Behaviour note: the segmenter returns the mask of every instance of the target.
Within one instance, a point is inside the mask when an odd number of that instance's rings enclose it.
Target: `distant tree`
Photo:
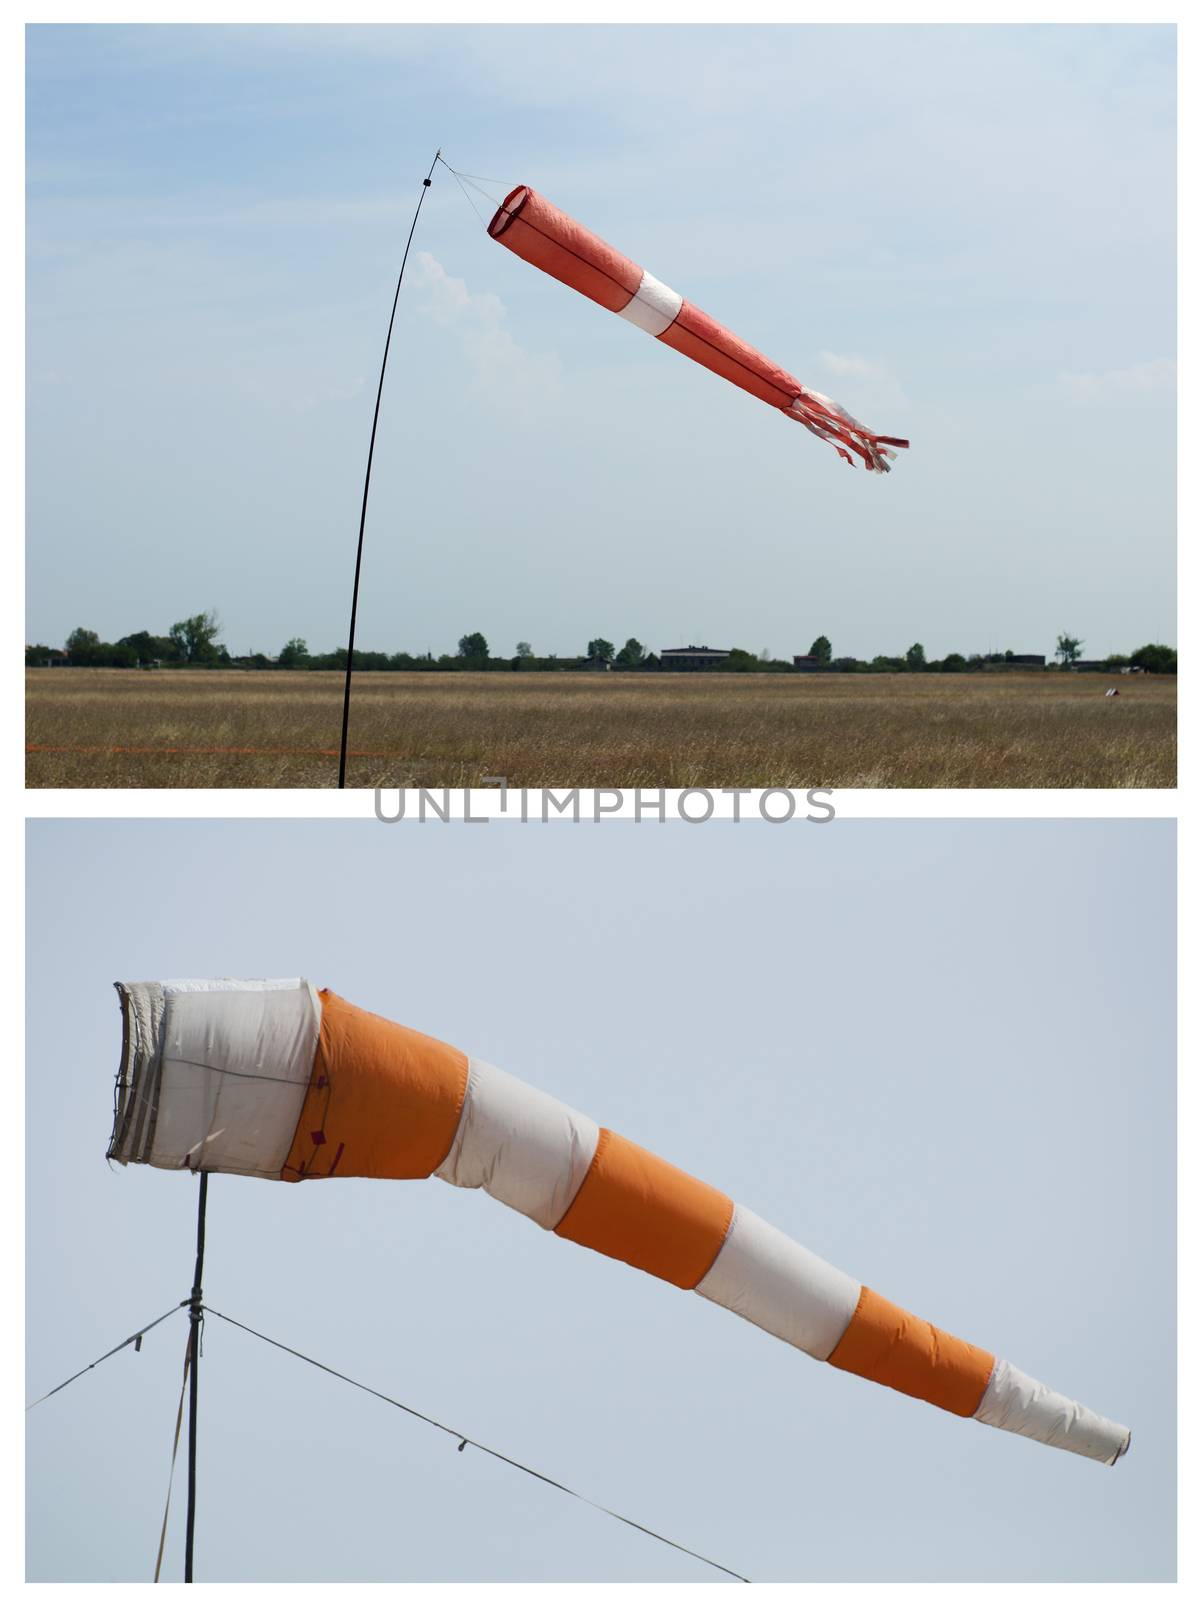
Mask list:
[[[217,659],[219,654],[216,641],[220,631],[220,624],[216,612],[206,611],[174,623],[168,633],[180,653],[178,658],[191,664],[203,664]]]
[[[1168,647],[1157,644],[1149,644],[1141,647],[1133,652],[1130,657],[1130,664],[1142,667],[1146,671],[1173,674],[1177,673],[1177,651]]]
[[[515,657],[519,660],[532,660],[534,657],[534,652],[529,642],[525,641],[518,641],[515,650]]]
[[[597,638],[589,641],[587,648],[587,659],[608,662],[612,662],[614,658],[615,648],[611,642],[602,638]]]
[[[278,659],[279,668],[294,669],[302,668],[308,665],[310,660],[310,653],[306,642],[303,638],[294,637],[287,642],[280,652]]]
[[[90,630],[78,628],[73,630],[67,641],[67,652],[68,664],[74,666],[115,667],[136,667],[138,662],[137,652],[126,643],[112,644],[100,640],[97,634]]]
[[[458,654],[461,659],[473,662],[486,661],[489,657],[489,648],[485,636],[479,631],[462,636],[458,645]]]
[[[636,638],[629,638],[616,657],[617,663],[628,666],[637,666],[642,664],[645,658],[645,649]]]
[[[909,671],[922,671],[927,664],[924,648],[920,643],[915,643],[907,650],[905,658]]]
[[[808,654],[823,663],[828,665],[832,659],[832,649],[831,642],[824,634],[816,638],[810,646]]]
[[[737,647],[732,647],[724,664],[724,671],[750,672],[758,670],[759,666],[758,660],[752,653]]]
[[[967,663],[963,655],[956,652],[951,652],[943,659],[940,665],[940,670],[944,672],[962,672],[966,670]]]
[[[69,664],[74,666],[94,664],[100,647],[99,635],[93,631],[82,628],[75,628],[66,640],[66,649]]]
[[[169,635],[165,636],[159,636],[149,635],[148,649],[152,660],[163,662],[177,662],[185,659],[183,646],[174,638]]]
[[[124,637],[118,641],[118,645],[127,647],[134,652],[139,666],[148,666],[162,658],[162,639],[157,639],[144,630]]]
[[[25,665],[29,667],[40,667],[49,665],[54,652],[52,647],[42,644],[26,645],[25,654]]]
[[[1084,641],[1073,637],[1066,633],[1060,633],[1057,638],[1057,643],[1055,653],[1065,668],[1081,658]]]

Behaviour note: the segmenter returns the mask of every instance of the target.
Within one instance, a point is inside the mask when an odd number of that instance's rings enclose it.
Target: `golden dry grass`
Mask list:
[[[1057,674],[887,675],[880,676],[496,674],[362,674],[354,681],[349,782],[355,787],[476,786],[483,775],[503,775],[513,786],[710,787],[1169,787],[1175,784],[1176,680]],[[336,781],[342,679],[334,673],[41,670],[27,672],[27,783],[32,787],[333,787]],[[1107,700],[1104,690],[1117,682],[1121,697]]]

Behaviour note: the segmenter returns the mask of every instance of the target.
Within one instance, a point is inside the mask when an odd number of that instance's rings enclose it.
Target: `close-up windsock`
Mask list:
[[[811,1357],[966,1417],[1109,1465],[1129,1448],[1130,1430],[1045,1387],[1005,1360],[912,1314],[816,1255],[716,1189],[525,1082],[433,1038],[366,1011],[304,980],[214,979],[117,983],[125,1029],[109,1158],[174,1170],[241,1175],[295,1182],[331,1178],[440,1179],[457,1187],[478,1188],[547,1229],[727,1308]]]
[[[489,236],[536,267],[785,414],[834,447],[849,465],[857,455],[869,471],[888,472],[897,448],[908,448],[908,440],[876,434],[829,397],[805,386],[742,339],[526,185],[518,185],[506,197],[489,223]]]

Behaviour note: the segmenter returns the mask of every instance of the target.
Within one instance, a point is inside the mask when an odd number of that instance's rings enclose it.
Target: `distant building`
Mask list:
[[[1078,672],[1102,672],[1114,670],[1108,663],[1102,660],[1079,660],[1069,664],[1070,670]]]
[[[730,650],[714,649],[706,645],[699,646],[691,645],[686,647],[664,648],[659,654],[661,666],[665,670],[683,671],[712,669],[721,667],[729,658]]]
[[[813,672],[827,670],[829,664],[819,657],[814,655],[794,655],[793,660],[794,670],[805,672]]]

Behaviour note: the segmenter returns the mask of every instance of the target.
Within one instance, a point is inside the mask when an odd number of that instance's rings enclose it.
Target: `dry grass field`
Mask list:
[[[477,786],[482,775],[502,775],[516,787],[1169,787],[1175,784],[1176,679],[1057,674],[887,675],[853,676],[498,674],[363,674],[354,681],[349,782],[356,787]],[[333,787],[336,782],[342,680],[334,673],[41,670],[27,672],[27,781],[30,787]],[[1121,696],[1107,700],[1104,689],[1117,684]]]

